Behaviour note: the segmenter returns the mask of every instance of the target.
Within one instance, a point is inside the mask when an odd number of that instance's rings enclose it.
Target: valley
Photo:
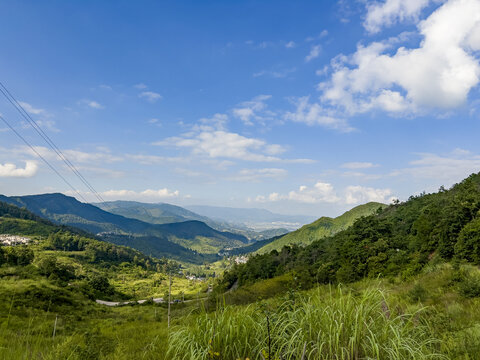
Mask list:
[[[128,358],[139,352],[146,358],[165,359],[242,358],[259,359],[263,357],[300,359],[308,354],[321,354],[327,359],[343,352],[381,358],[474,358],[480,342],[476,327],[480,320],[476,305],[480,298],[480,274],[474,248],[479,232],[475,230],[480,204],[480,174],[475,174],[448,190],[411,197],[407,202],[388,205],[370,203],[357,207],[335,219],[322,218],[292,233],[271,239],[267,244],[236,259],[234,254],[220,260],[203,258],[203,264],[152,257],[129,247],[137,236],[127,235],[121,245],[116,235],[96,237],[83,230],[65,224],[59,225],[37,214],[54,214],[56,219],[72,219],[59,211],[65,198],[55,195],[59,203],[37,208],[37,213],[0,201],[0,229],[2,233],[31,239],[28,244],[1,245],[0,285],[3,339],[11,338],[13,333],[22,334],[12,342],[0,344],[2,359],[26,357],[111,358]],[[122,225],[117,217],[73,202],[80,210],[71,211],[96,224],[104,224],[88,215],[95,211],[121,230],[134,225],[147,227],[136,220]],[[162,229],[188,239],[190,234],[176,225],[181,223],[165,223]],[[172,280],[170,309],[171,329],[167,327],[170,276]],[[205,232],[207,224],[196,229]],[[265,246],[276,246],[268,252]]]

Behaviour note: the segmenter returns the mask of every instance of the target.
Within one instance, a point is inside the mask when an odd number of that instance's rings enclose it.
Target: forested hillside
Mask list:
[[[333,236],[320,239],[305,247],[293,246],[261,255],[254,256],[245,264],[235,265],[233,269],[224,275],[224,284],[227,288],[235,283],[244,284],[292,272],[305,287],[310,287],[315,283],[350,282],[366,277],[372,277],[400,274],[406,276],[417,273],[432,259],[439,258],[446,260],[467,261],[480,265],[480,174],[473,174],[462,182],[453,186],[450,190],[440,189],[438,193],[412,196],[406,202],[393,204],[372,215],[360,218],[349,228]]]

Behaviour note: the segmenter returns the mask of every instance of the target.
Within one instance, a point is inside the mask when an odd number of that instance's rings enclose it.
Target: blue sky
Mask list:
[[[289,214],[334,215],[366,201],[403,200],[420,191],[436,191],[440,185],[450,186],[480,168],[479,122],[480,36],[480,0],[284,1],[4,1],[0,3],[0,79],[106,200],[122,199],[180,204],[203,204],[242,207],[259,207]],[[9,195],[72,191],[7,128],[0,123],[0,192]],[[4,99],[0,99],[0,113],[89,200],[95,200]]]

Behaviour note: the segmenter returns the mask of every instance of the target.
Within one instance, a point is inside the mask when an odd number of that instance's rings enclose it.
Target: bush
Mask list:
[[[467,274],[462,281],[459,282],[459,291],[460,295],[466,298],[472,298],[479,297],[480,295],[480,275],[478,274]]]

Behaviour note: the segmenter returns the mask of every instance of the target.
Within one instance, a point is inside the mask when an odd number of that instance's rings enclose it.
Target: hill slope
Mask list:
[[[149,241],[169,241],[200,252],[215,253],[226,247],[235,247],[242,246],[249,242],[244,236],[227,232],[220,232],[199,221],[189,221],[172,224],[152,224],[110,213],[92,205],[79,202],[75,198],[66,196],[62,194],[44,194],[40,195],[9,197],[0,195],[0,201],[12,204],[19,207],[24,207],[37,215],[48,219],[56,223],[73,226],[92,233],[108,233],[118,235],[127,235],[148,236]]]
[[[472,175],[446,192],[442,187],[438,193],[413,196],[406,202],[390,205],[378,213],[358,219],[351,227],[332,236],[317,240],[304,248],[292,247],[285,247],[280,251],[251,257],[246,264],[236,266],[224,275],[224,282],[227,288],[236,283],[243,284],[280,275],[294,271],[299,283],[305,287],[311,287],[314,283],[351,282],[366,277],[372,277],[401,274],[406,277],[416,274],[432,259],[467,261],[480,265],[480,184],[480,173]]]
[[[356,207],[335,218],[326,217],[322,217],[310,224],[306,225],[295,231],[285,235],[257,250],[257,253],[267,253],[273,250],[280,250],[286,245],[292,245],[294,244],[302,246],[310,244],[314,241],[324,237],[331,236],[351,226],[359,217],[370,215],[377,211],[380,208],[386,207],[385,204],[375,202],[371,202]]]

